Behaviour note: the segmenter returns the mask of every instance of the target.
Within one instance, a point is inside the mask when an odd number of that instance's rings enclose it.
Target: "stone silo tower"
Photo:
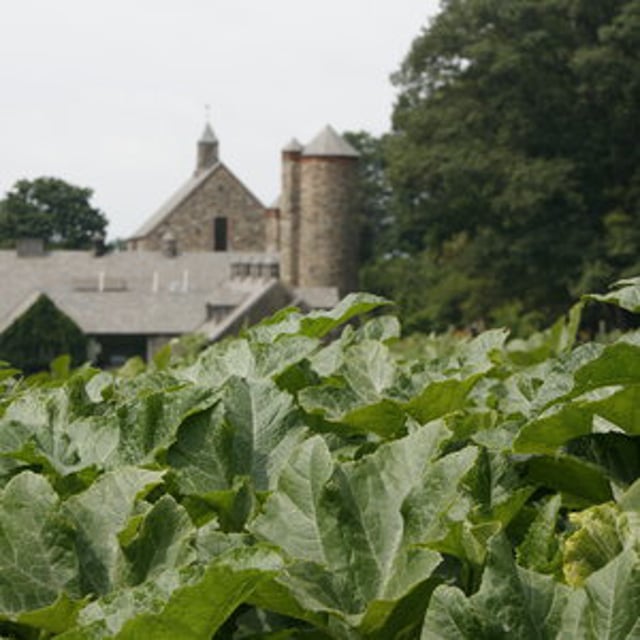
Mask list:
[[[300,182],[302,145],[294,138],[282,151],[282,187],[279,205],[280,216],[279,221],[280,273],[283,281],[293,286],[297,286],[299,278],[300,207]]]
[[[356,200],[358,177],[358,152],[328,125],[304,148],[295,162],[299,167],[299,226],[292,225],[291,245],[297,253],[297,278],[292,278],[290,282],[298,287],[337,287],[341,296],[357,287],[358,245]]]

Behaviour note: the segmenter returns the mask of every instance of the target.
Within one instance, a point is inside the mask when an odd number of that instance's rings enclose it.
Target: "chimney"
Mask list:
[[[17,256],[26,258],[33,257],[41,257],[45,256],[45,244],[43,238],[26,237],[16,239],[16,248]]]

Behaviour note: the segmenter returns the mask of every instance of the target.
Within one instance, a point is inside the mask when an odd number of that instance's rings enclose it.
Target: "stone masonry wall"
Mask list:
[[[358,247],[356,225],[355,199],[357,180],[357,159],[340,157],[302,157],[301,162],[299,279],[298,284],[302,287],[338,287],[341,295],[353,290],[357,284],[357,269]]]
[[[265,244],[265,248],[268,253],[275,254],[279,252],[281,244],[280,237],[280,210],[277,208],[271,208],[266,210],[265,219],[265,235],[266,239]]]
[[[265,251],[266,245],[265,208],[224,165],[222,165],[148,235],[137,242],[137,248],[144,250],[162,250],[162,237],[167,231],[171,231],[177,240],[178,251],[213,251],[214,233],[214,218],[219,217],[226,217],[228,221],[228,250],[256,252]]]
[[[282,279],[286,284],[294,286],[298,285],[299,265],[300,184],[300,152],[283,152],[282,157],[282,184],[280,200],[280,271]]]

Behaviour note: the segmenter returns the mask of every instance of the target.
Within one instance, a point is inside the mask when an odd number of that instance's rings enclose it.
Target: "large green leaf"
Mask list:
[[[326,445],[320,437],[311,438],[294,454],[290,464],[282,473],[277,491],[267,501],[264,514],[258,517],[250,528],[260,538],[279,544],[294,561],[277,581],[304,610],[328,613],[335,623],[340,620],[350,628],[366,628],[368,633],[378,632],[386,623],[401,600],[420,584],[429,578],[440,561],[440,555],[420,546],[428,539],[430,529],[441,515],[440,511],[452,509],[448,496],[456,492],[448,485],[439,484],[431,470],[440,448],[448,434],[442,425],[432,424],[379,449],[374,454],[352,463],[337,464],[333,461]],[[275,599],[262,588],[260,595],[263,606],[287,607],[280,612],[297,615],[281,595]],[[431,492],[429,504],[419,500],[411,492],[427,486]],[[455,454],[448,463],[448,469],[457,470],[458,475],[468,472],[468,465],[459,466],[454,460]],[[449,479],[453,480],[457,472],[452,471]]]
[[[324,337],[330,332],[357,316],[361,316],[383,306],[390,305],[391,302],[381,297],[366,293],[354,293],[346,296],[332,309],[328,311],[315,311],[308,314],[301,319],[300,332],[304,335],[314,337]]]
[[[233,629],[232,640],[332,640],[331,636],[301,621],[255,607],[251,607],[246,611],[238,615],[232,626],[229,622],[225,628],[220,629],[213,640],[225,640],[229,638]]]
[[[422,424],[463,408],[469,403],[469,395],[480,379],[486,376],[500,362],[507,335],[505,330],[494,330],[485,332],[468,342],[463,342],[447,357],[422,367],[412,374],[412,381],[410,387],[404,390],[405,395],[409,390],[411,394],[405,406],[408,413]]]
[[[305,314],[300,313],[296,308],[290,308],[282,310],[270,318],[249,329],[246,334],[251,340],[264,343],[270,342],[283,335],[294,334],[312,338],[322,338],[332,331],[356,317],[361,316],[382,306],[391,304],[388,300],[368,293],[353,293],[346,296],[331,310],[320,310]]]
[[[406,405],[407,412],[422,424],[461,409],[465,406],[468,395],[480,378],[480,373],[463,379],[454,378],[431,382],[424,390]]]
[[[516,557],[520,566],[542,573],[554,574],[559,568],[561,564],[560,541],[556,533],[559,513],[562,502],[559,495],[555,495],[544,501],[539,507],[535,518],[531,524],[523,541],[517,549]]]
[[[76,550],[80,567],[82,593],[106,594],[123,580],[122,573],[124,569],[123,558],[118,536],[124,528],[129,518],[134,512],[136,499],[161,482],[162,473],[131,467],[123,467],[104,475],[85,491],[67,500],[64,504],[64,512],[76,529]]]
[[[433,545],[447,539],[454,526],[467,519],[473,506],[472,493],[462,489],[461,483],[471,475],[478,460],[479,450],[475,447],[467,447],[459,451],[450,454],[438,460],[431,461],[418,482],[414,482],[410,492],[405,499],[403,510],[406,519],[405,526],[414,540],[428,542]],[[446,552],[454,551],[445,545]]]
[[[178,489],[184,494],[203,493],[209,491],[228,488],[231,484],[233,473],[232,469],[233,431],[224,418],[224,408],[221,403],[211,409],[192,416],[185,421],[179,430],[175,444],[168,451],[167,460],[176,476]]]
[[[357,329],[347,326],[338,338],[327,344],[310,358],[311,368],[321,377],[326,378],[331,376],[350,360],[349,347],[365,341],[372,345],[385,345],[392,340],[400,336],[400,328],[398,320],[392,316],[373,317]],[[386,350],[382,353],[386,355]]]
[[[387,438],[398,434],[403,429],[407,416],[399,402],[394,399],[392,387],[396,381],[397,368],[387,346],[379,342],[366,339],[344,347],[338,342],[328,347],[312,360],[312,365],[318,373],[327,377],[320,385],[307,387],[299,393],[300,404],[309,413],[322,415],[325,420],[365,433],[374,433]]]
[[[514,443],[514,450],[523,453],[555,453],[557,449],[569,441],[591,433],[601,433],[604,425],[610,430],[640,436],[640,413],[636,409],[640,404],[640,384],[627,386],[619,385],[601,388],[584,394],[568,402],[558,404],[553,406],[539,417],[527,423],[521,430]]]
[[[0,495],[0,620],[11,620],[58,632],[63,630],[73,623],[79,604],[71,602],[69,597],[79,599],[80,593],[78,560],[75,552],[74,533],[71,525],[60,513],[58,497],[46,479],[26,470],[10,481]]]
[[[178,427],[187,416],[210,405],[213,401],[211,390],[190,386],[181,386],[152,391],[135,396],[119,405],[115,411],[108,405],[99,411],[96,404],[91,402],[81,381],[71,379],[62,389],[42,390],[31,397],[27,396],[12,404],[0,423],[0,454],[28,464],[37,464],[53,475],[63,477],[80,472],[90,467],[114,468],[120,465],[150,462],[173,442]]]
[[[640,331],[622,336],[617,342],[605,347],[598,356],[575,371],[575,386],[573,390],[573,396],[598,387],[618,385],[640,384]]]
[[[591,294],[583,297],[587,300],[602,302],[615,305],[634,313],[640,313],[640,277],[619,280],[611,288],[612,290],[606,294]]]
[[[52,475],[65,476],[101,462],[110,456],[116,448],[118,440],[117,430],[111,424],[91,415],[95,409],[85,392],[83,379],[73,378],[61,388],[41,389],[17,398],[8,408],[5,414],[0,420],[0,455],[28,464],[40,465]]]
[[[256,364],[254,355],[248,341],[244,339],[228,339],[212,345],[199,356],[195,363],[176,372],[177,375],[201,386],[208,387],[214,389],[219,387],[230,378],[234,376],[246,378],[254,376]]]
[[[567,443],[564,448],[568,454],[579,458],[600,468],[601,474],[609,478],[613,488],[617,489],[624,488],[632,484],[640,475],[640,438],[610,431],[609,432],[592,434]]]
[[[557,358],[548,360],[538,365],[516,373],[513,379],[518,382],[522,392],[528,385],[527,394],[530,407],[524,414],[528,417],[535,417],[552,405],[567,399],[575,392],[575,373],[582,367],[598,358],[606,348],[603,344],[587,343],[577,347],[572,351]]]
[[[413,492],[406,502],[405,511],[408,524],[422,531],[420,535],[431,548],[459,558],[472,574],[484,563],[487,540],[508,525],[518,514],[532,492],[532,488],[524,485],[508,464],[505,456],[492,454],[471,445],[445,456],[429,465],[423,477],[423,484]]]
[[[543,418],[546,413],[559,412],[568,402],[572,406],[605,396],[613,391],[616,386],[620,389],[640,384],[640,334],[635,333],[624,336],[614,343],[609,345],[590,343],[582,345],[569,354],[556,360],[550,360],[536,368],[532,368],[518,374],[506,383],[513,396],[515,382],[519,391],[524,392],[527,397],[520,399],[523,414],[533,419]],[[530,387],[528,393],[525,389],[526,384]]]
[[[348,436],[354,434],[375,434],[380,437],[389,439],[397,436],[404,432],[407,415],[398,402],[394,400],[382,398],[375,402],[369,402],[360,397],[350,388],[343,383],[332,382],[318,387],[309,387],[300,392],[300,404],[309,414],[321,416],[324,420],[323,427],[343,436]]]
[[[155,578],[167,570],[182,567],[194,561],[196,557],[194,546],[196,531],[185,509],[178,505],[171,496],[163,495],[144,515],[133,516],[127,528],[120,533],[119,540],[127,562],[126,579],[127,583],[136,585]]]
[[[256,342],[251,344],[256,363],[256,377],[264,379],[269,378],[275,378],[297,363],[312,355],[318,348],[320,343],[318,339],[295,335],[284,335],[269,343]]]
[[[174,442],[179,426],[190,416],[210,407],[217,399],[210,389],[189,385],[184,385],[144,394],[118,407],[117,416],[120,433],[116,464],[140,464],[153,462],[158,455],[166,450]]]
[[[605,470],[594,464],[573,456],[562,454],[551,456],[531,456],[515,465],[516,469],[523,474],[525,480],[532,485],[562,493],[565,504],[574,508],[583,508],[592,504],[604,502],[611,499],[612,493],[609,479]]]
[[[414,368],[410,365],[400,369],[385,344],[365,339],[339,350],[333,345],[313,358],[312,364],[319,374],[327,376],[321,384],[303,389],[299,396],[300,403],[309,413],[321,415],[327,421],[351,428],[359,432],[374,433],[387,439],[404,434],[407,415],[423,424],[463,408],[468,404],[469,394],[480,378],[495,366],[495,361],[506,339],[505,331],[492,331],[461,345],[452,355],[432,370],[423,366]]]
[[[232,447],[234,463],[234,474],[252,476],[257,490],[266,490],[273,487],[277,478],[277,473],[286,460],[292,448],[299,442],[301,435],[298,414],[289,395],[278,390],[276,386],[268,381],[258,381],[251,384],[237,379],[231,379],[227,385],[223,397],[226,420],[233,430],[234,438]]]
[[[210,640],[212,636],[240,604],[245,601],[260,583],[275,576],[282,566],[280,556],[271,549],[255,547],[251,549],[234,549],[221,556],[207,567],[191,566],[178,570],[169,570],[136,587],[117,591],[89,605],[80,613],[77,628],[61,635],[59,640],[137,640],[150,637],[156,640]]]
[[[628,549],[620,554],[598,571],[590,575],[582,589],[574,591],[563,614],[562,624],[557,638],[580,638],[586,640],[632,640],[640,637],[640,559],[636,550]]]
[[[257,490],[267,490],[274,487],[280,469],[287,459],[292,449],[299,443],[305,432],[301,426],[291,396],[279,390],[274,383],[266,380],[248,382],[235,376],[227,382],[220,394],[222,400],[212,409],[190,417],[180,429],[176,443],[169,450],[167,459],[174,471],[179,489],[183,494],[202,494],[231,489],[237,476],[249,476]]]
[[[487,563],[478,592],[467,598],[462,591],[454,587],[440,586],[433,593],[422,631],[422,640],[510,640],[514,638],[538,640],[556,638],[565,605],[570,592],[568,588],[555,582],[552,578],[516,566],[513,560],[510,546],[504,537],[498,535],[490,542]]]

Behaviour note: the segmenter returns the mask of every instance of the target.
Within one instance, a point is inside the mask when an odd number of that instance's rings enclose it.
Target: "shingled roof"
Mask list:
[[[158,252],[139,251],[115,253],[97,258],[88,252],[74,251],[57,251],[41,257],[24,258],[11,251],[0,251],[0,332],[4,330],[32,304],[43,292],[86,333],[91,335],[108,334],[174,335],[194,331],[207,320],[207,306],[235,307],[265,286],[268,278],[231,278],[231,264],[237,262],[270,263],[274,257],[266,255],[206,252],[185,253],[169,259]]]

